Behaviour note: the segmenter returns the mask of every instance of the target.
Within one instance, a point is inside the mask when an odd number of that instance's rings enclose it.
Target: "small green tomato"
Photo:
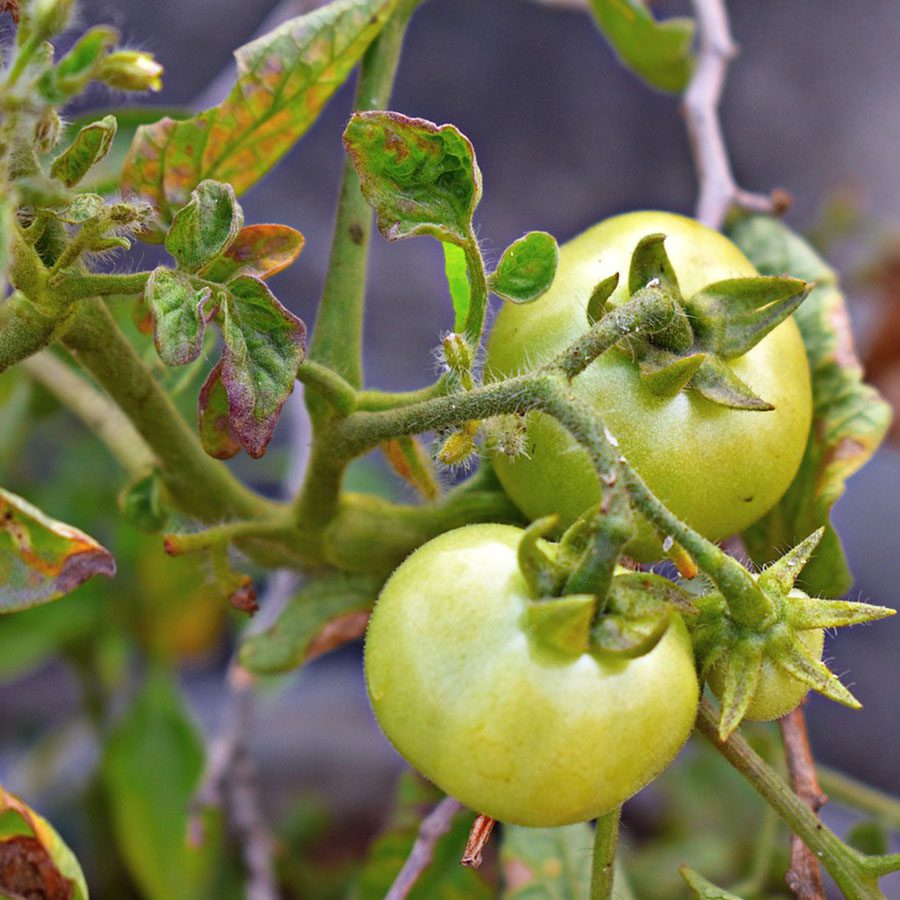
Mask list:
[[[517,562],[517,548],[523,532],[512,526],[481,524],[450,531],[422,546],[393,573],[376,604],[366,638],[365,669],[371,704],[381,728],[400,753],[428,779],[472,809],[505,822],[537,827],[551,827],[592,819],[621,804],[658,775],[670,763],[691,732],[698,706],[698,684],[690,639],[681,618],[676,615],[659,643],[647,654],[630,660],[597,651],[570,656],[539,641],[522,626],[531,597]]]

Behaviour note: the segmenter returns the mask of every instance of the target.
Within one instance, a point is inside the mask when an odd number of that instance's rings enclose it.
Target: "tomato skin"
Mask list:
[[[573,381],[573,393],[593,404],[624,454],[653,491],[678,516],[711,540],[720,540],[754,523],[778,501],[794,478],[804,452],[811,421],[812,407],[809,366],[799,330],[789,318],[743,356],[729,362],[733,370],[760,396],[775,406],[773,411],[732,410],[713,404],[689,389],[667,399],[653,394],[642,380],[636,363],[617,348],[603,355]],[[642,236],[665,232],[665,245],[685,298],[716,280],[757,275],[755,268],[730,240],[690,219],[666,212],[636,212],[605,220],[561,247],[557,276],[551,289],[533,305],[503,305],[488,341],[487,374],[514,375],[552,358],[587,330],[586,306],[595,284],[618,271],[620,284],[610,300],[615,305],[626,301],[630,256]],[[511,459],[498,454],[492,459],[498,476],[509,496],[531,520],[557,511],[566,525],[599,499],[599,484],[587,456],[555,421],[534,413],[528,418],[528,456]],[[628,547],[629,554],[645,561],[660,557],[660,546],[647,525]]]
[[[699,690],[690,640],[682,620],[676,615],[662,640],[649,654],[630,661],[592,653],[570,658],[538,642],[523,629],[522,621],[529,595],[515,552],[523,531],[506,525],[472,525],[446,533],[419,548],[392,575],[377,602],[366,637],[365,666],[370,700],[379,724],[401,755],[440,788],[474,810],[505,822],[537,827],[551,827],[591,819],[621,804],[665,769],[688,738],[696,715]]]

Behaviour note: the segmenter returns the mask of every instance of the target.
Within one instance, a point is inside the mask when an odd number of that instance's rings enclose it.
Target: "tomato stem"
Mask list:
[[[591,883],[590,890],[590,900],[609,900],[612,896],[615,871],[615,861],[621,812],[620,806],[597,819],[593,850]]]

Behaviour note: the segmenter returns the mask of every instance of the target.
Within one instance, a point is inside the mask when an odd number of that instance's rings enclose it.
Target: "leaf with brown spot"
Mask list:
[[[788,274],[815,283],[815,287],[794,315],[802,335],[810,362],[813,392],[813,423],[803,460],[792,484],[777,506],[743,534],[748,548],[756,563],[766,563],[778,555],[778,548],[795,545],[819,527],[825,525],[827,530],[815,556],[802,572],[801,584],[808,592],[823,596],[841,596],[853,583],[838,536],[830,524],[831,508],[844,492],[846,480],[867,462],[885,437],[892,411],[875,389],[863,382],[863,371],[855,354],[847,310],[833,269],[801,238],[789,230],[781,221],[762,216],[741,218],[731,229],[731,236],[763,274]]]
[[[73,527],[49,518],[22,498],[0,488],[0,614],[13,612],[58,599],[72,591],[85,581],[97,574],[113,577],[117,568],[111,553],[89,536]]]
[[[299,256],[306,241],[300,232],[288,226],[276,224],[258,224],[244,227],[226,251],[208,264],[200,273],[203,278],[223,284],[238,276],[249,275],[265,280],[290,266]]]
[[[121,187],[124,193],[143,194],[155,203],[164,220],[187,201],[192,190],[206,178],[230,183],[239,195],[254,184],[308,131],[333,93],[340,87],[392,13],[396,0],[338,0],[288,22],[236,51],[237,81],[229,96],[219,105],[180,122],[167,118],[138,129],[122,170]]]
[[[4,839],[0,841],[0,897],[25,898],[39,898],[43,900],[88,900],[88,891],[81,869],[75,857],[50,824],[18,798],[7,792],[0,785],[0,818],[4,823]]]
[[[253,673],[268,674],[289,671],[362,635],[381,583],[379,579],[367,576],[332,573],[310,583],[289,601],[276,622],[265,631],[250,637],[243,644],[240,655],[241,665]]]

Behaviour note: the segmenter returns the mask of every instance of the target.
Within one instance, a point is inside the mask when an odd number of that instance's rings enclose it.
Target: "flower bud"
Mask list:
[[[74,0],[36,0],[31,12],[31,20],[35,36],[41,40],[50,38],[64,31],[68,25],[74,6]]]
[[[437,454],[440,462],[448,466],[458,466],[465,465],[471,458],[476,451],[473,430],[467,427],[462,430],[451,434],[445,439]]]
[[[103,60],[97,78],[113,88],[131,91],[161,91],[163,68],[150,53],[132,50],[120,50],[112,53]]]

